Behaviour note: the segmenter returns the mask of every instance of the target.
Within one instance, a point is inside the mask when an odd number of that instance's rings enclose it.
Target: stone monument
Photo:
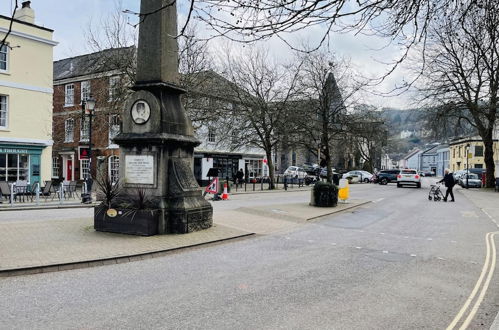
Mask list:
[[[151,201],[152,209],[158,211],[158,233],[186,233],[212,227],[212,206],[202,196],[200,188],[193,175],[193,150],[200,142],[195,138],[192,125],[186,114],[179,97],[186,91],[179,87],[177,29],[177,18],[176,3],[159,10],[166,2],[165,0],[141,0],[141,13],[149,13],[141,18],[137,58],[136,84],[132,87],[134,91],[126,102],[122,120],[122,132],[114,141],[120,145],[120,178],[124,193],[124,197],[136,195],[139,188],[147,193]]]

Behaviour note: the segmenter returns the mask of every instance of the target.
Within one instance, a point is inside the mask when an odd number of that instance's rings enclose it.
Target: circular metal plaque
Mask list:
[[[145,124],[149,119],[151,114],[151,110],[149,105],[146,101],[141,99],[142,100],[138,100],[132,105],[131,112],[131,116],[134,122],[135,123],[139,125]]]
[[[116,217],[118,213],[116,209],[108,209],[106,213],[107,213],[107,216],[112,217]]]

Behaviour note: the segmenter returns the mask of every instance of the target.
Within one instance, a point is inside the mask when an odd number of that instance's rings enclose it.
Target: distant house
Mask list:
[[[447,144],[442,144],[444,145],[439,145],[436,151],[437,157],[436,176],[443,176],[444,174],[445,169],[449,169],[450,152],[449,145]]]
[[[410,152],[404,157],[400,160],[399,165],[400,168],[408,168],[415,169],[419,170],[419,156],[422,152],[421,150],[416,148]]]
[[[436,173],[437,169],[437,151],[439,144],[434,144],[427,146],[419,155],[419,165],[417,169],[421,171],[427,172],[431,172]]]
[[[450,156],[449,167],[452,172],[469,168],[485,168],[484,151],[484,145],[480,136],[470,136],[468,137],[457,138],[450,141],[449,146]],[[499,140],[494,138],[494,158],[496,169],[499,167]]]

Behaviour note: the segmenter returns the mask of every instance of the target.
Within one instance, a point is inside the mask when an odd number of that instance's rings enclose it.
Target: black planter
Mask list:
[[[338,188],[334,184],[325,182],[317,182],[311,191],[311,200],[310,205],[320,207],[333,207],[337,206],[338,198]]]
[[[118,210],[117,214],[114,218],[107,215],[107,208],[98,207],[94,207],[94,228],[96,231],[117,233],[144,236],[150,236],[158,234],[158,225],[161,211],[157,210],[132,210],[128,209],[124,210]]]

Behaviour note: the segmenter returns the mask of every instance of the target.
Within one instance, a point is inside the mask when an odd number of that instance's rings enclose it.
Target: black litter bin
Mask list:
[[[337,206],[338,198],[338,190],[337,186],[331,183],[325,182],[317,182],[311,191],[311,199],[310,206],[327,207],[333,207]]]

